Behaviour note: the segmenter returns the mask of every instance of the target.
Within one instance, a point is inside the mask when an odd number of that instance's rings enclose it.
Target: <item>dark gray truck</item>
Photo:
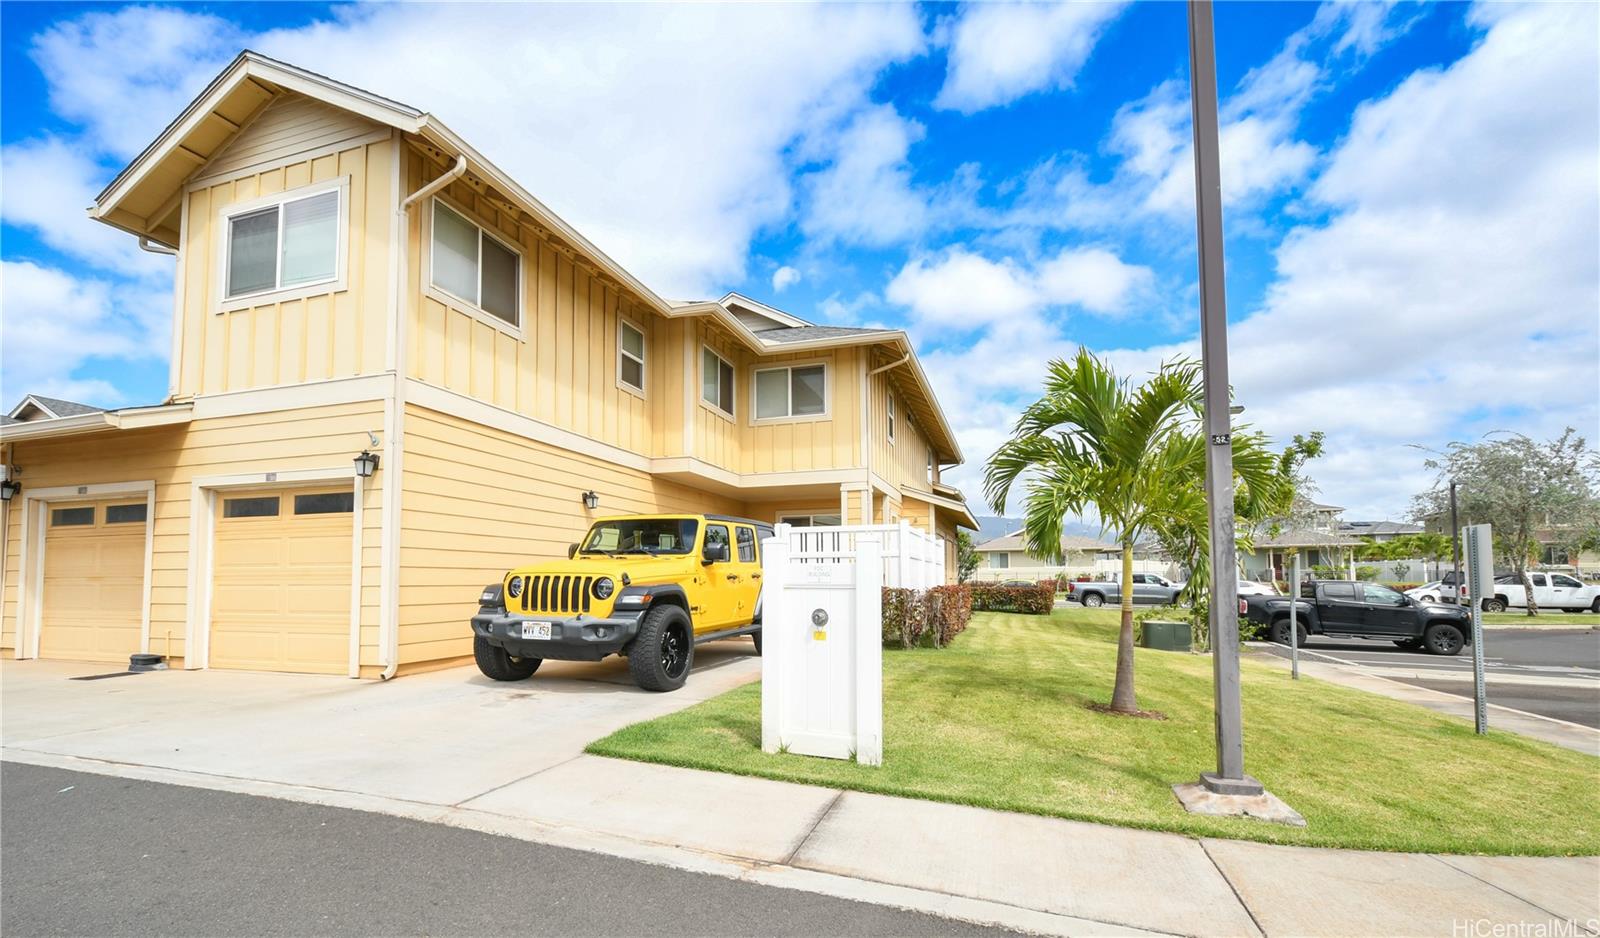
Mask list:
[[[1308,634],[1388,640],[1401,647],[1449,656],[1459,654],[1471,634],[1468,611],[1457,605],[1421,602],[1382,585],[1355,581],[1319,581],[1303,584],[1296,608],[1301,643]],[[1271,641],[1289,644],[1289,598],[1278,596],[1245,596],[1247,619],[1252,624],[1264,627]]]

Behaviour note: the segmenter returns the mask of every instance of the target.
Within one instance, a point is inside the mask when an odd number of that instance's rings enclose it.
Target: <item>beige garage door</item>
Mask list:
[[[39,655],[45,658],[126,662],[129,655],[139,651],[144,592],[147,504],[141,496],[137,501],[121,500],[74,503],[52,503],[47,506]]]
[[[347,674],[349,654],[353,495],[349,488],[340,490],[304,489],[223,493],[218,498],[214,551],[209,665],[218,668]]]

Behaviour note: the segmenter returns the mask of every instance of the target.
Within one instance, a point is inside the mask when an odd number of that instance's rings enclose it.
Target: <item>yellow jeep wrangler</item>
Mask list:
[[[540,563],[514,569],[481,593],[479,613],[472,618],[475,661],[484,675],[502,682],[529,678],[545,659],[596,661],[614,653],[626,656],[634,682],[648,691],[672,691],[685,684],[696,644],[750,634],[757,654],[761,652],[761,541],[773,533],[771,524],[720,515],[638,515],[597,519],[580,543],[570,546],[567,560]]]

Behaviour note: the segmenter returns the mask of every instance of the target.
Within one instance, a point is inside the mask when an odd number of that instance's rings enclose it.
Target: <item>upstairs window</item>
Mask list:
[[[735,373],[732,365],[707,346],[702,349],[702,400],[729,416],[734,416]]]
[[[435,198],[433,203],[430,282],[436,288],[514,326],[520,325],[520,309],[521,255],[510,246]]]
[[[335,281],[339,276],[340,219],[343,186],[299,197],[287,197],[264,207],[249,208],[227,216],[226,299],[230,299]]]
[[[757,419],[772,419],[819,416],[826,414],[826,367],[819,365],[762,369],[755,372],[755,415]]]
[[[894,444],[896,437],[896,425],[895,402],[892,394],[887,397],[887,438],[889,443]]]
[[[618,380],[630,388],[640,392],[644,392],[645,340],[643,332],[623,320],[619,323],[618,336]]]

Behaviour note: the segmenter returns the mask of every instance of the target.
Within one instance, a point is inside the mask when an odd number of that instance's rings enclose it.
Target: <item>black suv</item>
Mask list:
[[[1382,585],[1356,581],[1319,581],[1303,584],[1295,612],[1299,625],[1299,641],[1312,634],[1388,640],[1401,647],[1449,656],[1459,654],[1471,634],[1468,610],[1456,605],[1421,602]],[[1266,627],[1271,641],[1289,644],[1289,600],[1286,596],[1245,596],[1248,622]]]

